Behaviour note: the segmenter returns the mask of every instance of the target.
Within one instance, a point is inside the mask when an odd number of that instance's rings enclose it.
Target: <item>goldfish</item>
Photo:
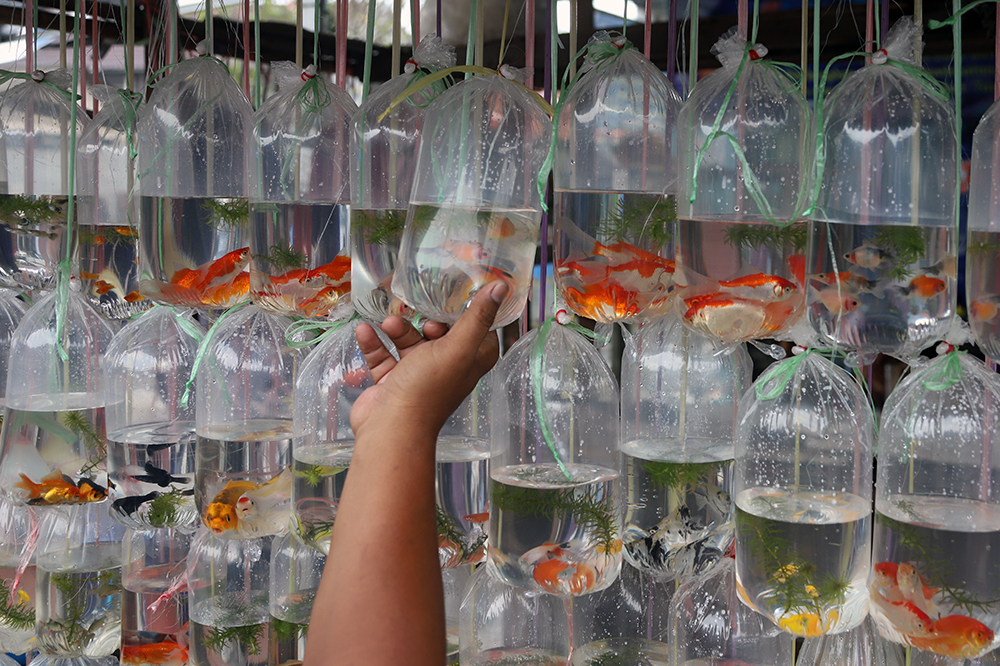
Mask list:
[[[613,318],[624,318],[636,316],[640,311],[637,301],[637,292],[628,291],[620,285],[610,281],[604,285],[593,285],[584,287],[584,291],[571,287],[564,288],[564,296],[568,305],[575,311],[579,312],[592,313],[597,316],[603,316]]]
[[[911,602],[906,601],[890,602],[877,588],[877,583],[873,583],[870,598],[873,604],[881,610],[883,616],[891,623],[894,628],[910,638],[917,637],[926,637],[932,635],[933,619]]]
[[[202,265],[195,269],[183,267],[174,272],[167,284],[152,280],[143,280],[140,287],[142,295],[170,303],[197,306],[207,305],[224,306],[240,299],[249,292],[249,280],[246,271],[250,258],[249,248],[242,248],[228,253],[216,260]]]
[[[838,316],[854,311],[860,307],[860,302],[852,295],[846,291],[835,287],[831,287],[819,290],[811,286],[811,293],[829,310],[831,314]]]
[[[133,303],[145,300],[146,297],[139,292],[134,290],[128,293],[124,298],[125,301],[129,303]]]
[[[205,511],[203,522],[214,534],[219,535],[231,532],[243,538],[249,538],[279,533],[286,529],[293,476],[290,469],[286,469],[263,484],[240,480],[231,480],[213,499]]]
[[[800,613],[794,615],[781,617],[777,621],[778,626],[785,631],[799,636],[810,637],[816,637],[822,635],[826,630],[822,621],[819,615],[815,613]]]
[[[915,278],[904,288],[902,288],[903,293],[907,295],[916,294],[922,298],[927,299],[931,298],[945,291],[947,285],[945,281],[938,278],[930,277],[926,275],[922,275]]]
[[[464,243],[454,240],[447,240],[435,248],[427,250],[432,253],[445,256],[455,261],[467,264],[479,264],[488,261],[492,254],[486,250],[480,242],[470,242]]]
[[[981,322],[990,321],[996,318],[1000,310],[998,307],[998,301],[1000,297],[994,296],[990,296],[985,298],[973,300],[969,305],[969,317],[974,321]]]
[[[914,604],[922,611],[929,614],[934,614],[938,611],[931,600],[937,589],[930,588],[925,585],[922,578],[913,566],[907,563],[899,563],[897,567],[896,582],[901,593],[906,601]]]
[[[95,293],[99,295],[104,295],[114,289],[114,285],[110,283],[103,280],[96,280],[94,284],[95,289]]]
[[[500,217],[498,221],[490,226],[487,237],[491,239],[499,240],[511,237],[517,233],[517,229],[514,223],[507,217]]]
[[[879,280],[870,280],[858,274],[847,271],[842,272],[830,273],[812,274],[808,276],[810,280],[815,281],[828,286],[839,286],[843,290],[856,290],[870,292],[879,292]]]
[[[331,283],[337,283],[350,276],[351,266],[351,257],[344,255],[338,255],[330,262],[314,269],[309,270],[303,280],[312,280],[318,278],[324,279]]]
[[[533,580],[545,591],[562,596],[573,596],[580,595],[591,590],[597,582],[597,572],[589,564],[569,561],[573,554],[568,543],[558,544],[548,542],[527,552],[520,558],[531,567]]]
[[[685,305],[689,306],[683,317],[691,324],[725,341],[732,342],[754,337],[765,330],[767,314],[760,302],[735,297],[731,298],[722,293],[717,292],[685,299]]]
[[[798,254],[793,254],[786,259],[790,272],[800,286],[805,286],[805,271],[806,267],[805,256]]]
[[[343,285],[337,286],[330,285],[322,288],[316,294],[300,303],[298,309],[303,314],[308,317],[317,317],[327,315],[335,308],[342,298],[350,292],[350,287],[351,283],[349,281]]]
[[[956,256],[951,254],[946,254],[941,260],[923,270],[928,273],[941,276],[957,279],[957,267],[958,261]]]
[[[463,516],[462,519],[464,521],[475,524],[481,524],[487,522],[489,519],[489,511],[484,511],[484,512]]]
[[[171,641],[134,646],[122,645],[121,654],[121,661],[125,664],[147,664],[153,666],[184,666],[188,659],[188,650],[182,647],[178,643]]]
[[[99,278],[98,274],[82,270],[79,271],[79,276],[81,280],[95,280]]]
[[[107,490],[90,479],[83,477],[78,484],[73,482],[71,478],[56,470],[42,478],[38,483],[33,483],[25,473],[20,474],[21,480],[14,484],[16,488],[26,491],[28,504],[39,505],[76,504],[100,501],[107,497]]]
[[[880,267],[883,263],[887,263],[891,261],[893,256],[880,248],[868,245],[863,245],[856,248],[852,251],[844,255],[845,260],[862,268],[873,269]]]
[[[913,646],[956,659],[969,659],[977,657],[989,648],[994,639],[994,631],[981,622],[965,615],[949,615],[934,621],[931,627],[931,635],[927,637],[914,637],[909,640]]]
[[[771,301],[788,299],[797,289],[796,285],[790,281],[779,276],[762,273],[757,273],[731,280],[719,281],[720,287],[726,289],[736,296],[743,298]]]
[[[245,272],[240,272],[229,282],[225,282],[219,285],[207,288],[201,291],[202,296],[199,300],[205,305],[227,306],[239,300],[249,292],[249,273]]]
[[[137,238],[139,234],[137,230],[131,227],[127,226],[114,226],[114,231],[119,235],[127,237]]]
[[[242,273],[249,263],[250,259],[249,248],[242,248],[233,251],[210,263],[203,273],[202,279],[195,288],[203,291],[211,287],[215,287],[221,284],[230,282],[236,274]]]

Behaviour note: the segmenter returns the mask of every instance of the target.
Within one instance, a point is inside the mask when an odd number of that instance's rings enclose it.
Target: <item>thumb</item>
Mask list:
[[[457,349],[462,350],[470,354],[474,354],[494,324],[498,310],[509,290],[507,283],[501,280],[497,280],[479,291],[473,299],[469,306],[444,338],[450,346],[454,345]]]

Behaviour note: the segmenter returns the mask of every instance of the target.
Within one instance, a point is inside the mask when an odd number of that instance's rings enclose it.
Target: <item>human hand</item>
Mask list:
[[[376,385],[365,390],[355,402],[350,415],[351,424],[356,436],[378,423],[397,429],[410,431],[415,428],[435,437],[445,422],[475,387],[480,378],[492,368],[498,358],[499,344],[496,334],[490,332],[500,305],[508,291],[508,285],[502,281],[496,281],[478,292],[468,307],[451,329],[439,322],[426,322],[422,335],[410,323],[398,316],[389,317],[380,326],[396,347],[401,360],[396,361],[382,343],[370,325],[360,324],[356,330],[356,337]]]

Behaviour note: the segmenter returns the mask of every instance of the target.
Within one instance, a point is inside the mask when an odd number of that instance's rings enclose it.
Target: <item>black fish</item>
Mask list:
[[[136,512],[142,505],[158,498],[164,494],[153,490],[153,492],[140,496],[130,496],[115,500],[112,504],[112,509],[116,511],[121,515],[130,516]]]
[[[146,451],[149,453],[153,453],[161,451],[171,447],[177,443],[162,443],[160,444],[151,444],[146,447]]]
[[[136,481],[155,484],[163,488],[169,487],[171,483],[178,483],[185,484],[189,482],[188,477],[176,477],[171,475],[165,470],[158,468],[149,462],[145,462],[144,469],[146,474],[133,477]]]

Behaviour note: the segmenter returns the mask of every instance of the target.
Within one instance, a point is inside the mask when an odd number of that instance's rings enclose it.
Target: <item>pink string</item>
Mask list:
[[[998,3],[996,13],[996,27],[995,58],[994,89],[994,100],[1000,99],[1000,5]]]
[[[80,93],[83,106],[86,106],[87,74],[86,56],[85,45],[85,39],[81,36],[80,42],[78,46],[80,59]],[[78,0],[77,7],[81,21],[85,21],[85,9],[84,0]],[[80,31],[85,35],[85,27]]]
[[[738,29],[741,35],[743,35],[744,39],[748,38],[748,0],[738,0]],[[691,20],[697,20],[693,16]]]
[[[92,14],[91,19],[92,65],[92,83],[96,86],[99,82],[99,42],[98,19],[98,4],[97,0],[93,0],[91,7]],[[93,103],[93,112],[95,116],[98,112],[99,104],[98,99],[94,96]]]
[[[345,0],[337,0],[336,6],[337,18],[336,45],[336,83],[338,87],[344,88],[346,81],[347,26],[348,26],[348,2]],[[318,38],[318,29],[314,33]]]
[[[548,215],[543,213],[541,222],[540,255],[539,314],[539,323],[545,322],[545,310],[547,293],[548,233]],[[554,0],[546,0],[545,39],[544,78],[543,84],[544,86],[543,95],[547,102],[553,102],[553,73],[551,60],[552,32],[553,31],[551,5]]]
[[[669,13],[667,55],[667,77],[673,87],[674,81],[676,70],[677,44],[677,0],[670,1]]]
[[[249,0],[244,0],[243,5],[243,86],[245,95],[249,100],[251,95],[250,84],[250,65],[251,61],[250,52],[250,5]],[[314,39],[318,39],[319,26],[314,26]]]
[[[650,59],[651,47],[651,42],[652,32],[651,28],[652,24],[652,0],[645,0],[645,7],[644,40],[644,54],[647,59]],[[672,2],[671,5],[676,4],[676,2]]]
[[[30,73],[34,71],[34,32],[35,28],[34,17],[34,0],[25,0],[24,8],[25,12],[26,40],[26,72]],[[1000,24],[1000,18],[997,23]]]
[[[525,85],[530,89],[534,89],[535,44],[535,0],[526,0],[525,17],[525,62],[528,69],[528,77]]]
[[[411,0],[412,6],[412,23],[411,28],[412,42],[414,50],[419,43],[420,39],[420,7],[419,0]]]

